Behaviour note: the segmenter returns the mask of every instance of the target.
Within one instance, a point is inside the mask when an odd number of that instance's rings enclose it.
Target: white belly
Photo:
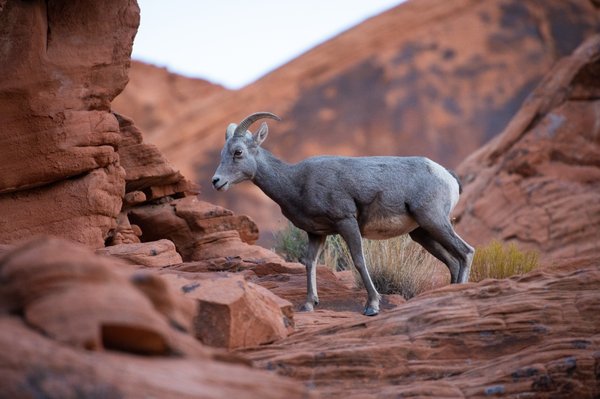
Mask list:
[[[419,226],[410,215],[395,215],[390,217],[367,221],[361,228],[362,237],[370,239],[387,239],[409,233]]]

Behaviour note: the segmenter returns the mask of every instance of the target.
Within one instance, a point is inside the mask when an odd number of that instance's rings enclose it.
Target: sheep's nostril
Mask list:
[[[215,185],[220,181],[220,178],[216,177],[212,179],[212,184]]]

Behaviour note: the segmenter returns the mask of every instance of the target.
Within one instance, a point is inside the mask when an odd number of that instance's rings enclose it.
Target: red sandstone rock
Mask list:
[[[160,302],[157,297],[164,296],[163,302],[171,302],[173,308],[178,306],[164,284],[161,291],[155,292],[152,301],[128,279],[128,275],[119,272],[119,261],[95,256],[87,249],[55,238],[39,238],[14,249],[0,258],[0,278],[4,283],[1,295],[5,309],[23,314],[25,321],[55,340],[75,347],[96,350],[107,348],[137,353],[166,355],[174,351],[185,353],[190,349],[194,354],[202,351],[190,338],[171,326],[176,325],[191,325],[190,321],[184,322],[181,317],[169,319],[167,314],[156,309],[152,303]],[[170,312],[174,314],[186,314],[186,310]],[[186,301],[182,297],[179,302]]]
[[[444,397],[487,397],[492,396],[529,397],[596,397],[600,392],[597,373],[600,362],[600,266],[568,272],[533,272],[525,276],[502,280],[486,280],[479,284],[453,285],[415,297],[396,309],[383,312],[375,318],[336,312],[340,322],[328,322],[329,311],[307,315],[297,314],[298,333],[273,345],[242,351],[257,365],[303,381],[324,397],[394,398],[404,396],[439,398]],[[318,326],[306,324],[318,315],[323,324]]]
[[[204,398],[211,399],[236,398],[279,399],[283,397],[291,399],[312,397],[300,383],[260,370],[255,370],[243,365],[212,360],[205,357],[169,358],[124,355],[114,352],[81,351],[58,343],[39,333],[14,316],[0,315],[0,363],[2,367],[0,382],[3,396],[11,398],[47,397],[66,398],[78,397],[129,398],[152,397],[170,399],[189,399]]]
[[[210,83],[204,80],[185,77],[170,72],[165,68],[161,68],[136,61],[132,61],[129,73],[129,82],[125,89],[112,103],[113,109],[122,114],[130,116],[134,119],[149,141],[153,143],[153,136],[157,130],[169,124],[181,114],[185,112],[186,106],[189,101],[199,98],[207,98],[213,95],[226,92],[224,88],[218,85]]]
[[[90,250],[58,239],[41,238],[13,248],[3,247],[0,253],[0,343],[0,383],[3,397],[45,396],[50,397],[125,397],[198,398],[246,397],[253,398],[308,397],[308,393],[299,383],[241,365],[246,362],[239,357],[206,348],[188,334],[199,325],[197,302],[181,294],[180,287],[176,290],[163,277],[146,272],[124,272],[120,261],[94,255]],[[284,316],[279,309],[285,305],[265,290],[234,277],[226,280],[236,283],[220,295],[239,294],[240,283],[244,291],[241,301],[229,303],[243,312],[232,317],[232,325],[245,328],[238,331],[238,342],[257,344],[251,340],[260,331],[274,336],[264,324],[270,311],[276,312],[282,325]],[[214,337],[217,324],[209,327]],[[248,301],[255,301],[248,309],[239,305],[249,305]],[[147,355],[133,357],[130,353]]]
[[[124,171],[118,166],[110,166],[102,169],[97,169],[79,178],[69,179],[39,188],[0,195],[0,242],[6,243],[17,242],[39,234],[50,234],[82,243],[94,248],[103,247],[105,238],[109,235],[109,231],[116,228],[116,218],[120,211],[124,192]]]
[[[119,127],[115,117],[109,113],[110,101],[125,87],[132,42],[139,20],[139,10],[135,2],[110,0],[106,2],[29,2],[7,1],[0,12],[0,42],[5,43],[0,50],[2,76],[0,87],[0,190],[0,242],[12,242],[40,233],[60,235],[96,247],[102,245],[120,209],[124,183],[116,149],[120,141]]]
[[[585,257],[600,259],[598,243],[600,228],[600,104],[597,97],[600,90],[600,36],[595,36],[587,41],[570,56],[560,61],[529,97],[501,135],[469,157],[458,169],[465,184],[464,192],[456,212],[458,221],[457,229],[466,240],[478,246],[494,239],[514,241],[522,247],[539,251],[545,265],[565,264],[564,258]]]
[[[346,310],[351,309],[360,310],[364,307],[364,303],[366,299],[366,294],[361,290],[351,288],[338,279],[336,275],[328,267],[322,266],[317,266],[317,283],[320,306],[329,309]],[[276,271],[272,273],[266,274],[261,273],[259,268],[260,275],[250,280],[268,289],[278,296],[288,300],[298,306],[302,304],[306,301],[306,274],[304,266],[299,264],[286,273]]]
[[[284,261],[273,253],[261,247],[250,245],[245,242],[254,242],[258,237],[258,230],[254,222],[249,217],[233,215],[231,211],[199,200],[194,196],[190,196],[157,205],[139,206],[129,210],[128,215],[130,220],[142,229],[142,241],[151,241],[163,238],[167,238],[175,243],[178,251],[185,261],[200,260],[211,260],[217,258],[238,256],[246,260],[260,260],[271,259],[277,261]]]
[[[148,270],[139,269],[129,277],[129,281],[137,288],[149,299],[156,310],[167,318],[172,326],[193,335],[194,329],[194,318],[196,317],[197,309],[196,303],[191,299],[181,295],[180,287],[174,287],[165,279],[154,273],[152,273]]]
[[[140,191],[132,191],[127,193],[126,193],[123,200],[124,206],[129,207],[141,204],[142,203],[146,202],[147,198],[144,192]]]
[[[96,250],[97,254],[113,256],[127,261],[132,264],[141,265],[149,267],[160,267],[182,263],[183,261],[172,242],[166,239],[150,242],[121,244],[110,246]]]
[[[290,303],[282,299],[265,289],[245,281],[242,276],[226,275],[213,275],[195,279],[185,273],[165,273],[161,275],[188,298],[193,298],[198,304],[194,318],[194,329],[196,337],[206,345],[231,349],[250,347],[268,343],[285,338],[293,329],[293,315]]]
[[[139,237],[142,233],[138,226],[134,225],[131,225],[125,212],[121,212],[118,216],[116,221],[117,225],[116,228],[109,233],[109,236],[106,241],[106,245],[131,244],[140,242]],[[125,199],[124,204],[125,206]]]
[[[143,143],[141,131],[135,125],[132,119],[119,114],[115,114],[123,138],[118,150],[120,162],[126,172],[127,192],[146,190],[146,200],[159,198],[169,195],[191,191],[192,185],[184,179],[182,175],[172,166],[154,145]],[[154,187],[154,191],[147,190]]]

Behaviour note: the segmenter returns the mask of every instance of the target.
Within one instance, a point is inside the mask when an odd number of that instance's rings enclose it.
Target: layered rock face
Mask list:
[[[0,12],[0,41],[6,44],[0,47],[1,70],[0,93],[0,221],[0,242],[11,242],[42,233],[55,234],[97,247],[102,246],[109,230],[115,227],[115,218],[120,211],[125,184],[125,174],[118,161],[117,149],[120,139],[118,120],[110,113],[110,101],[125,87],[132,41],[139,22],[139,10],[136,3],[117,0],[106,2],[33,1],[29,2],[6,1]]]
[[[118,398],[127,397],[194,398],[253,397],[257,398],[308,397],[307,392],[299,383],[276,376],[269,372],[250,369],[244,359],[207,348],[194,338],[203,332],[199,327],[208,328],[205,311],[166,280],[146,271],[131,271],[130,266],[114,259],[95,256],[89,249],[58,239],[40,238],[3,253],[0,257],[0,348],[0,375],[1,397],[14,398],[53,397],[59,398],[84,397]],[[210,336],[228,333],[224,325],[216,323]],[[237,337],[252,335],[242,331]],[[256,329],[254,339],[260,335]]]
[[[169,124],[152,133],[152,141],[175,163],[185,176],[201,185],[205,199],[254,218],[265,232],[283,227],[284,220],[275,204],[251,185],[244,184],[224,194],[215,192],[209,184],[217,164],[226,126],[255,111],[272,111],[283,117],[283,122],[270,124],[271,132],[264,146],[289,162],[320,154],[354,155],[426,155],[450,168],[455,167],[473,151],[502,131],[526,97],[559,58],[569,54],[585,37],[595,33],[600,22],[599,12],[590,0],[546,1],[497,1],[461,0],[451,1],[422,0],[408,2],[357,26],[310,51],[242,90],[218,93],[190,101],[185,112]]]
[[[521,277],[503,280],[487,280],[479,284],[455,285],[419,296],[396,309],[384,312],[378,317],[349,320],[317,330],[297,334],[272,346],[244,351],[245,355],[263,367],[301,380],[325,397],[397,398],[402,397],[442,398],[479,397],[596,397],[600,392],[598,369],[600,362],[600,312],[600,270],[597,266],[572,272],[552,273],[537,272]]]
[[[112,103],[113,108],[119,112],[129,116],[135,120],[138,127],[144,132],[145,136],[151,143],[155,143],[154,134],[170,124],[186,111],[188,102],[200,98],[206,98],[215,94],[226,92],[227,90],[221,86],[199,79],[189,78],[169,72],[168,70],[132,60],[129,72],[129,82],[124,90]]]
[[[493,238],[516,241],[521,246],[539,251],[546,265],[558,265],[563,263],[563,259],[580,257],[600,259],[600,148],[600,36],[594,36],[579,47],[572,55],[561,60],[529,97],[501,135],[469,157],[458,169],[466,186],[457,210],[457,228],[466,239],[476,245],[484,244]]]

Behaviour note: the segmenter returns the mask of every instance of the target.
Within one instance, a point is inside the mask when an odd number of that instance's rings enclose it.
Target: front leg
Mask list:
[[[337,228],[339,233],[345,241],[348,246],[354,264],[361,276],[364,285],[367,291],[368,297],[363,314],[369,316],[373,316],[379,314],[379,306],[380,296],[375,287],[368,272],[367,266],[364,257],[362,245],[362,238],[357,220],[356,219],[346,219],[338,223]]]
[[[318,258],[325,242],[326,236],[312,234],[308,232],[308,244],[307,253],[303,262],[306,268],[307,276],[307,299],[305,304],[301,307],[301,311],[313,311],[315,306],[319,302],[318,298],[316,280],[316,269]]]

